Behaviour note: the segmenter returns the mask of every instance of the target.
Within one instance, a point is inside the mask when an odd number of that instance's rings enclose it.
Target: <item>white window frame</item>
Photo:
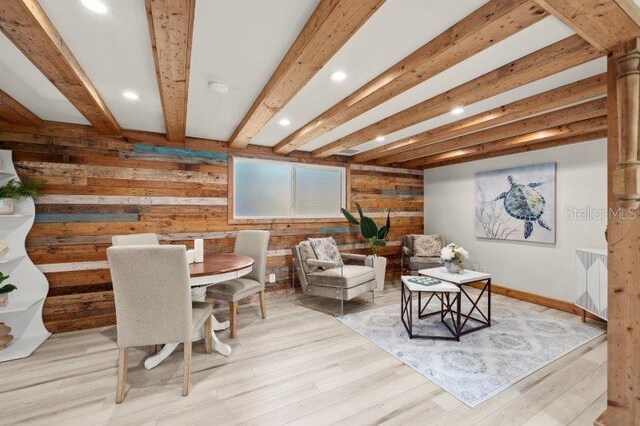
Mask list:
[[[233,220],[266,220],[289,219],[339,219],[343,218],[339,213],[335,215],[296,215],[293,211],[295,206],[296,196],[295,190],[296,184],[295,180],[296,176],[295,169],[300,168],[340,171],[341,181],[340,187],[341,193],[341,208],[345,208],[347,201],[347,171],[346,167],[301,163],[289,161],[282,161],[236,156],[233,160],[233,180],[234,184],[232,189],[233,205]],[[251,163],[289,165],[291,172],[291,178],[290,187],[291,193],[290,214],[285,216],[238,216],[236,210],[237,206],[235,202],[236,196],[236,191],[241,190],[236,184],[237,180],[237,164],[241,162],[244,163]]]

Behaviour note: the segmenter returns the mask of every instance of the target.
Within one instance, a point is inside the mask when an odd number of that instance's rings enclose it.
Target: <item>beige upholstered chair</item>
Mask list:
[[[270,235],[269,231],[251,230],[246,230],[237,232],[234,249],[235,254],[247,256],[253,258],[255,262],[250,273],[240,278],[231,280],[208,287],[207,292],[207,297],[218,300],[229,302],[230,324],[230,337],[235,337],[237,330],[237,322],[238,302],[243,299],[259,292],[261,314],[262,318],[266,318],[266,309],[264,297],[266,262],[267,252]]]
[[[343,260],[362,262],[362,265],[347,264],[336,268],[334,263],[330,261],[318,260],[309,241],[303,241],[292,249],[294,262],[304,294],[341,300],[341,315],[344,315],[344,301],[349,301],[367,292],[372,292],[372,297],[375,297],[374,292],[377,286],[376,282],[375,271],[372,267],[364,265],[366,255],[343,253],[339,254]]]
[[[168,343],[184,343],[184,373],[182,391],[183,395],[188,395],[191,358],[191,337],[204,323],[207,354],[212,351],[212,306],[204,302],[192,302],[185,246],[171,245],[158,246],[142,245],[108,247],[107,252],[113,285],[117,320],[117,344],[119,349],[118,372],[116,403],[124,401],[127,370],[128,348],[134,346],[149,346]]]
[[[418,275],[418,270],[438,267],[442,266],[439,254],[436,256],[418,256],[415,251],[415,239],[421,235],[416,234],[412,234],[404,236],[402,243],[402,257],[401,262],[402,268],[401,275]],[[446,240],[444,236],[438,235],[433,235],[431,236],[440,239],[441,243],[441,248],[446,245]]]
[[[118,235],[112,237],[112,246],[137,245],[159,245],[159,241],[155,233],[139,233],[141,234]]]

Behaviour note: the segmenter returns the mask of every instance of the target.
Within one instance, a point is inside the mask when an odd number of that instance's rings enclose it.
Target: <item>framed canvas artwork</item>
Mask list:
[[[544,163],[534,165],[476,173],[475,210],[475,233],[478,238],[505,240],[528,241],[555,244],[556,210],[556,163]]]

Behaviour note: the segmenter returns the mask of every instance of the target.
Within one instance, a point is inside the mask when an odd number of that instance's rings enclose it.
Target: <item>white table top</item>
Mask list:
[[[459,284],[464,284],[479,281],[490,279],[491,275],[489,274],[465,269],[460,273],[451,273],[447,271],[445,267],[440,267],[436,268],[424,269],[418,271],[419,274],[449,282]]]
[[[416,276],[401,276],[402,280],[404,284],[410,291],[421,292],[460,292],[459,287],[449,282],[442,282],[438,284],[432,285],[424,285],[413,283],[408,280],[411,278],[416,278]]]

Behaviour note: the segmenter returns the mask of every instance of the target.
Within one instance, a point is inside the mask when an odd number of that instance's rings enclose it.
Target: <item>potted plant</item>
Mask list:
[[[42,180],[28,179],[21,182],[15,179],[11,179],[4,185],[0,187],[0,214],[5,215],[9,215],[14,213],[14,205],[15,201],[25,197],[37,198],[45,182]]]
[[[441,258],[444,263],[447,270],[451,273],[459,273],[463,271],[463,261],[469,257],[469,253],[462,247],[460,247],[455,244],[450,244],[441,249]]]
[[[359,203],[355,203],[361,220],[356,219],[350,212],[343,208],[341,210],[343,214],[351,224],[360,226],[360,230],[363,236],[370,246],[372,255],[367,257],[367,264],[373,267],[376,274],[377,290],[383,290],[385,278],[387,259],[378,255],[379,249],[386,246],[386,239],[389,233],[390,227],[390,217],[388,209],[384,210],[382,217],[386,216],[386,225],[379,227],[373,219],[364,215]]]
[[[2,287],[2,283],[10,277],[7,274],[6,276],[0,271],[0,307],[6,307],[8,304],[8,297],[9,293],[17,289],[18,288],[11,284],[6,284]]]

